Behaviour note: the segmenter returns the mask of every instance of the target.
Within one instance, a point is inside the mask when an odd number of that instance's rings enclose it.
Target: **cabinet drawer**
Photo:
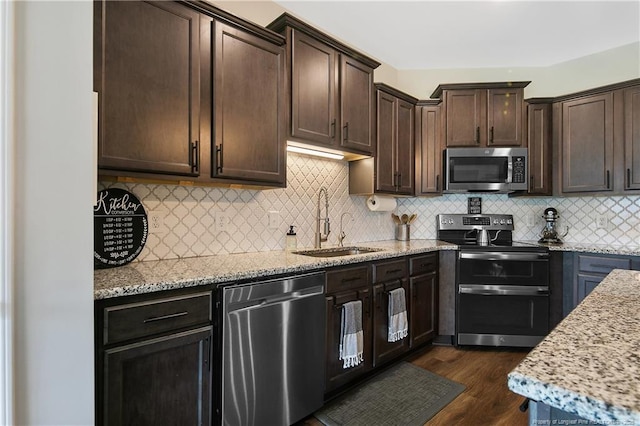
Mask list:
[[[376,283],[405,278],[407,276],[408,270],[406,258],[402,258],[401,260],[397,260],[386,262],[373,263],[373,282]]]
[[[578,269],[582,272],[591,272],[607,274],[614,269],[631,269],[631,258],[618,257],[608,257],[585,255],[578,255]]]
[[[103,314],[104,322],[104,344],[106,345],[180,329],[210,323],[212,319],[212,298],[211,291],[193,294],[166,298],[109,307],[104,308]]]
[[[369,284],[368,274],[369,268],[368,266],[359,266],[361,267],[346,268],[327,272],[327,284],[326,293],[333,293],[346,290],[367,287]]]
[[[438,253],[431,253],[427,255],[413,257],[409,259],[409,267],[410,275],[413,276],[431,272],[437,271],[438,267]]]

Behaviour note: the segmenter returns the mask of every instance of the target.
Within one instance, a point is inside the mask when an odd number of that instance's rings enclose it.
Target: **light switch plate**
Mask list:
[[[269,211],[268,214],[268,225],[269,229],[276,229],[280,228],[281,224],[281,220],[280,213],[279,211]]]

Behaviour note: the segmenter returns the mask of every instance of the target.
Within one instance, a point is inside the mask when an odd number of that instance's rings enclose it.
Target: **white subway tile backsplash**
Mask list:
[[[287,188],[258,191],[207,187],[101,182],[101,188],[118,187],[129,190],[141,200],[148,215],[151,210],[163,212],[166,231],[158,234],[150,234],[143,250],[136,260],[141,261],[245,252],[254,252],[284,249],[286,232],[290,224],[296,227],[299,249],[313,246],[318,191],[323,186],[328,189],[331,225],[331,233],[328,245],[337,245],[341,213],[350,212],[354,218],[345,217],[344,228],[346,235],[345,244],[394,239],[394,226],[389,213],[371,212],[366,208],[366,196],[351,196],[348,192],[348,163],[288,153]],[[515,223],[514,240],[537,240],[544,224],[542,213],[546,207],[556,207],[560,216],[560,228],[569,227],[565,241],[579,243],[640,245],[640,196],[612,197],[528,198],[511,198],[506,195],[474,194],[482,197],[482,213],[498,213],[513,214]],[[411,239],[436,239],[436,214],[441,213],[466,213],[468,196],[463,194],[450,194],[431,198],[399,198],[396,213],[416,213],[418,217],[411,227]],[[277,229],[269,228],[268,211],[279,211],[280,223]],[[608,229],[596,229],[597,215],[606,215],[609,220]],[[221,215],[229,218],[222,230],[215,222]],[[527,215],[533,215],[536,219],[535,226],[527,226]]]

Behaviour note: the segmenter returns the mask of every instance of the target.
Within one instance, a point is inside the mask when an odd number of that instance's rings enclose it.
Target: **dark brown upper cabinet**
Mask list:
[[[502,83],[477,83],[443,84],[438,86],[431,96],[443,100],[443,127],[445,147],[482,147],[523,146],[526,136],[523,126],[524,109],[523,96],[523,89],[531,82],[506,82]]]
[[[290,79],[288,86],[288,94],[291,106],[290,111],[288,136],[290,140],[353,153],[357,155],[373,155],[375,147],[374,128],[374,100],[373,71],[380,63],[348,47],[329,36],[288,14],[284,13],[266,27],[286,36],[288,49],[287,63]]]
[[[442,141],[441,108],[439,100],[427,100],[416,103],[415,114],[415,196],[425,195],[426,196],[442,194]]]
[[[625,172],[625,190],[640,190],[640,84],[623,90],[624,114],[624,150]]]
[[[285,186],[286,146],[286,120],[284,87],[285,71],[285,57],[284,48],[233,27],[214,21],[215,46],[213,95],[214,99],[215,129],[212,177],[219,178],[273,183]]]
[[[529,185],[528,194],[533,195],[543,195],[547,196],[552,195],[552,158],[552,104],[550,98],[533,98],[527,100],[527,126],[528,134],[527,141],[528,145],[529,177]]]
[[[587,193],[592,195],[635,194],[640,187],[640,90],[640,79],[636,79],[555,98],[553,105],[553,129],[554,151],[556,158],[554,169],[554,192],[558,195],[583,195]]]
[[[414,127],[416,99],[382,83],[376,83],[376,129],[375,180],[375,192],[392,194],[413,195],[414,185]]]
[[[198,146],[201,142],[200,131],[200,14],[186,6],[171,2],[132,2],[107,1],[94,3],[94,88],[99,94],[98,166],[102,169],[191,176],[199,176]]]
[[[258,187],[285,187],[286,151],[286,118],[284,37],[202,2],[136,2],[103,1],[94,5],[94,89],[99,95],[98,169],[99,175],[125,179],[158,180],[176,183],[216,184]]]

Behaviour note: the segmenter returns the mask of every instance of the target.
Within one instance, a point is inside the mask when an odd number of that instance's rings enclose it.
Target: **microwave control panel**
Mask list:
[[[524,156],[516,156],[511,158],[513,159],[512,167],[512,183],[525,183],[526,181],[525,172],[526,174],[525,165],[526,160]]]

